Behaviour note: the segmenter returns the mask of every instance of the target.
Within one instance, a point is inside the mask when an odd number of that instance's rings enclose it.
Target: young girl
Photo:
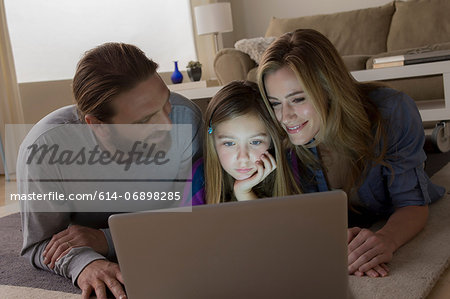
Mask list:
[[[349,273],[359,275],[365,274],[373,277],[387,275],[387,269],[384,264],[390,261],[395,251],[418,233],[425,225],[428,213],[428,204],[440,198],[444,192],[443,188],[432,184],[424,171],[423,164],[426,158],[423,148],[425,138],[421,118],[414,101],[405,94],[379,85],[356,82],[347,70],[337,51],[328,39],[318,32],[310,29],[300,29],[284,35],[274,42],[264,53],[258,72],[258,82],[267,108],[288,134],[291,143],[295,145],[298,157],[316,173],[316,191],[338,188],[347,192],[351,204],[363,217],[388,218],[386,224],[376,232],[351,226],[348,231]]]
[[[301,193],[287,161],[286,156],[281,144],[282,131],[277,131],[278,126],[274,123],[265,107],[256,84],[251,82],[234,81],[222,88],[212,99],[207,108],[206,115],[204,158],[194,163],[193,168],[192,205],[216,203],[239,200],[248,200],[257,198],[288,195]]]

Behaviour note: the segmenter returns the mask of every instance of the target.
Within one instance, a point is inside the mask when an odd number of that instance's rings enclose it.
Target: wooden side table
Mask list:
[[[212,87],[198,88],[192,89],[176,90],[175,92],[180,94],[191,100],[198,105],[203,114],[205,113],[206,109],[207,106],[210,100],[223,86],[216,86]]]
[[[176,84],[171,84],[167,85],[170,90],[172,91],[176,91],[192,89],[206,88],[207,86],[207,81],[197,81],[193,82],[189,82]]]

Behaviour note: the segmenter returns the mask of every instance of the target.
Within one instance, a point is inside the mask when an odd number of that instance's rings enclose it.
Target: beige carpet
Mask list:
[[[60,298],[69,299],[80,299],[81,297],[80,295],[61,292],[45,290],[36,288],[21,287],[17,286],[0,285],[0,298],[17,299],[29,298],[38,299],[62,299]]]
[[[349,276],[351,295],[355,298],[359,298],[363,299],[370,298],[394,298],[398,299],[403,298],[407,299],[424,298],[428,295],[439,278],[444,271],[450,264],[450,162],[431,178],[433,182],[447,188],[447,194],[441,200],[430,206],[430,216],[427,224],[423,231],[414,239],[398,250],[395,254],[392,262],[389,264],[390,272],[389,276],[382,278],[374,278]]]
[[[410,299],[419,298],[425,298],[429,293],[450,262],[450,193],[447,193],[444,198],[430,207],[430,217],[426,227],[414,240],[398,250],[389,266],[391,270],[390,276],[383,278],[349,277],[351,297],[359,299],[374,298],[406,298]],[[65,293],[33,288],[0,285],[0,298],[80,298],[80,295]],[[450,192],[450,163],[432,177],[433,182],[446,187]]]

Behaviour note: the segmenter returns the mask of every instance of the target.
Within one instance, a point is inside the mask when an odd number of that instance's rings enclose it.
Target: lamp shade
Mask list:
[[[197,34],[200,35],[215,33],[229,32],[233,31],[232,16],[231,11],[231,7],[230,3],[227,2],[223,3],[214,3],[195,7],[194,10],[196,21]]]

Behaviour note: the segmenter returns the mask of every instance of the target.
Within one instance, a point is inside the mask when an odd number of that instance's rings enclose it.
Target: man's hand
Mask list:
[[[116,298],[126,298],[125,292],[122,286],[124,283],[118,264],[110,262],[106,260],[95,260],[85,267],[77,278],[77,283],[82,291],[82,299],[88,299],[93,291],[94,291],[98,299],[107,299],[106,290],[106,286]]]
[[[91,248],[102,255],[106,256],[108,252],[108,246],[106,238],[101,230],[78,225],[71,225],[66,229],[54,235],[46,247],[43,253],[44,259],[44,263],[49,265],[52,270],[56,262],[73,248],[86,246]]]
[[[277,166],[276,162],[274,158],[271,154],[266,151],[261,157],[260,160],[256,161],[255,163],[257,170],[252,176],[244,180],[236,180],[234,186],[234,193],[238,201],[239,200],[246,200],[253,199],[256,197],[253,193],[252,188],[258,184],[266,178],[269,174],[275,170]]]
[[[356,227],[348,229],[348,268],[349,274],[354,274],[358,276],[362,276],[365,274],[371,277],[388,276],[388,267],[384,264],[388,262],[392,259],[396,246],[393,242],[380,233],[374,233],[367,229],[363,229]]]

